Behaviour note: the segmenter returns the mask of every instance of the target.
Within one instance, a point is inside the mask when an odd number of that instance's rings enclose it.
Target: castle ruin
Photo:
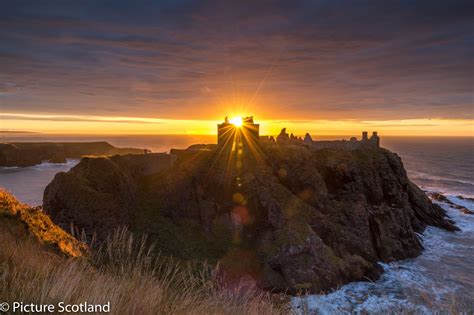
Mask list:
[[[245,146],[247,144],[257,144],[259,141],[259,124],[255,124],[252,116],[242,118],[242,126],[237,126],[231,123],[228,119],[228,117],[225,117],[225,121],[222,123],[217,125],[218,137],[217,142],[218,146],[224,146],[235,143],[240,143]]]
[[[349,141],[345,140],[322,140],[315,141],[308,132],[302,140],[301,137],[296,137],[292,134],[288,135],[286,128],[283,128],[280,133],[277,137],[277,143],[282,144],[304,144],[316,149],[323,149],[328,148],[339,149],[354,150],[364,148],[376,148],[380,147],[380,138],[375,130],[369,139],[367,131],[363,131],[361,140],[359,140],[355,137],[351,137]]]
[[[350,140],[338,140],[326,141],[314,140],[309,133],[305,134],[304,139],[288,133],[286,128],[282,129],[279,135],[275,138],[272,136],[259,136],[259,124],[255,124],[252,116],[242,118],[242,126],[237,126],[231,123],[226,116],[223,123],[217,125],[218,134],[217,143],[220,147],[237,144],[244,146],[251,144],[255,145],[261,142],[270,143],[275,143],[280,145],[295,144],[307,145],[315,149],[321,149],[328,148],[352,150],[367,148],[376,148],[380,147],[380,138],[375,130],[369,139],[367,131],[363,131],[361,140],[351,136]]]

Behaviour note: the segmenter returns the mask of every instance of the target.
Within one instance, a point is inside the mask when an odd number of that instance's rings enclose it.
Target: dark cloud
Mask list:
[[[0,82],[8,82],[10,87],[0,86],[0,109],[5,112],[33,112],[100,115],[143,116],[166,118],[207,118],[222,114],[228,103],[243,103],[250,111],[276,119],[387,119],[440,117],[474,119],[472,102],[473,72],[473,30],[474,4],[470,1],[153,1],[85,0],[27,1],[19,0],[2,6],[0,13]]]

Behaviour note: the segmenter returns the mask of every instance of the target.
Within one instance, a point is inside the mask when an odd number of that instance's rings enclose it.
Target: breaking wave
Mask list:
[[[75,159],[67,159],[66,163],[54,163],[44,162],[40,164],[30,167],[32,168],[39,171],[59,170],[61,170],[65,168],[71,168],[77,164],[78,164],[79,160]]]
[[[464,195],[465,198],[473,198],[474,196],[471,192],[474,192],[474,182],[468,178],[460,178],[462,177],[452,178],[439,176],[435,176],[424,173],[423,172],[411,171],[409,175],[411,179],[415,182],[423,189],[427,191],[435,192],[439,192],[446,195],[450,195],[455,196],[460,195]]]
[[[474,273],[474,215],[464,214],[445,203],[439,203],[462,231],[453,233],[434,227],[428,227],[422,237],[425,248],[424,252],[419,257],[386,264],[381,264],[385,271],[379,280],[372,282],[356,282],[345,285],[338,290],[326,295],[311,295],[294,298],[292,302],[294,309],[299,313],[320,314],[379,313],[383,312],[394,313],[406,312],[413,313],[430,314],[440,312],[474,311],[474,285],[471,278]],[[448,199],[455,204],[474,210],[474,202],[463,196],[446,195]]]

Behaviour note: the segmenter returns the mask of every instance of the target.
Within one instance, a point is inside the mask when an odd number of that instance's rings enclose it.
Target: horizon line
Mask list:
[[[178,136],[201,137],[217,137],[217,133],[194,133],[196,134],[188,133],[66,133],[68,132],[60,133],[53,133],[32,131],[28,131],[20,130],[22,131],[8,130],[0,130],[0,134],[16,134],[14,135],[23,134],[39,135],[50,136],[93,136],[97,137],[102,136]],[[474,134],[470,135],[416,135],[394,134],[384,135],[379,132],[379,136],[384,137],[409,137],[432,138],[474,138]],[[346,134],[312,133],[308,133],[313,137],[323,136],[338,137],[350,137],[355,135],[353,134]],[[263,134],[259,136],[274,136],[278,134]],[[296,136],[304,136],[304,134],[298,133],[292,133]],[[361,130],[360,133],[361,133],[367,130]]]

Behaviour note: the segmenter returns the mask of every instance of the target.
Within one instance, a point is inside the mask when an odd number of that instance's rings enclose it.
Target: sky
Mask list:
[[[285,126],[299,135],[307,131],[318,134],[359,134],[361,130],[378,130],[381,135],[451,135],[474,136],[473,72],[474,32],[474,2],[470,1],[242,1],[136,0],[132,1],[110,0],[18,0],[2,2],[0,13],[0,130],[21,130],[50,133],[200,134],[215,133],[215,124],[227,116],[254,115],[265,133],[273,134]]]

